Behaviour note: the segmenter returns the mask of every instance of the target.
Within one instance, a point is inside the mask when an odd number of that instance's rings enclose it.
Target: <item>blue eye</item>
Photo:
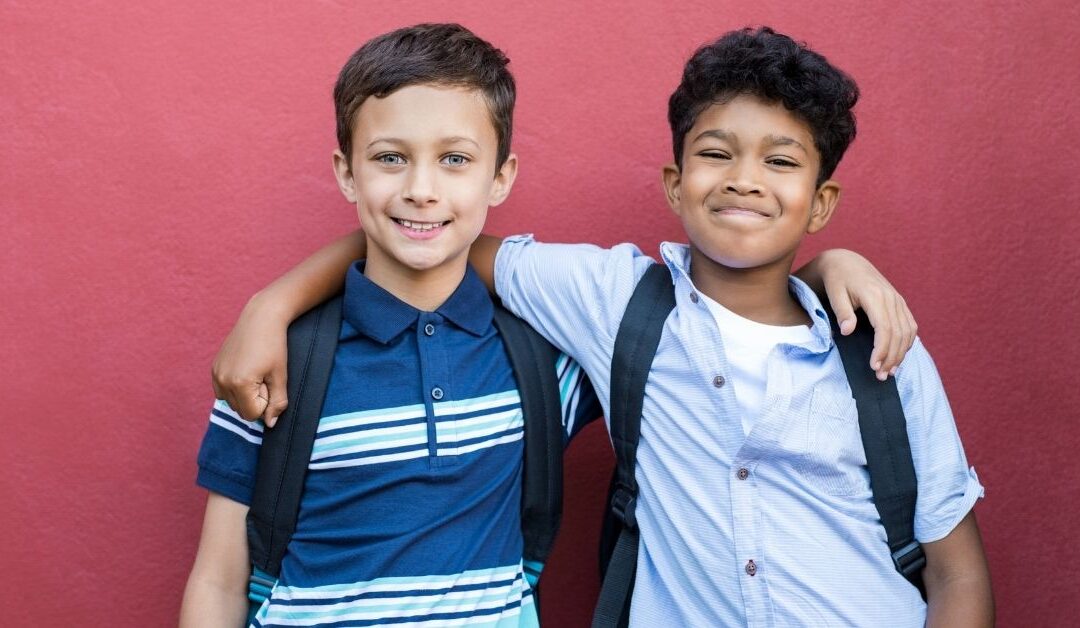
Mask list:
[[[442,161],[447,165],[457,167],[466,165],[470,161],[468,157],[460,154],[450,154],[443,157]]]
[[[392,165],[400,165],[405,163],[404,159],[401,155],[394,153],[382,153],[374,157],[375,161],[383,164]]]

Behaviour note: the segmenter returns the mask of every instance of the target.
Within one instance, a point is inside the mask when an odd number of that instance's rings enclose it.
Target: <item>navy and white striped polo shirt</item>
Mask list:
[[[531,589],[523,573],[520,515],[523,441],[523,424],[520,400],[507,355],[492,322],[493,308],[489,295],[471,268],[450,298],[434,312],[418,311],[371,282],[357,263],[348,271],[339,344],[309,466],[296,529],[271,596],[256,615],[255,626],[337,626],[402,625],[535,626],[538,622]],[[216,402],[199,455],[199,485],[244,504],[250,503],[263,425],[243,421],[222,401]],[[558,362],[567,439],[600,413],[593,391],[576,364],[562,356]]]

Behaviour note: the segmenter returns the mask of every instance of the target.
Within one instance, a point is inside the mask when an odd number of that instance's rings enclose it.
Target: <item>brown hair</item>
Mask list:
[[[369,96],[384,97],[403,87],[423,83],[479,89],[487,102],[498,140],[496,169],[509,157],[515,96],[515,82],[507,67],[509,60],[501,51],[458,24],[419,24],[375,37],[359,48],[344,65],[333,90],[339,148],[351,163],[352,136],[356,112]]]

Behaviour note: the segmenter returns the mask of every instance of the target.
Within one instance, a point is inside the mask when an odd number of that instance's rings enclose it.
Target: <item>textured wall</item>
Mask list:
[[[860,136],[838,173],[846,192],[834,224],[805,247],[847,246],[867,253],[903,291],[943,374],[970,458],[988,489],[979,510],[1003,626],[1066,625],[1080,613],[1076,520],[1080,514],[1080,395],[1072,371],[1080,346],[1077,339],[1080,133],[1077,121],[1078,7],[1063,0],[949,3],[884,1],[790,4],[696,1],[669,3],[552,0],[536,11],[518,3],[454,3],[72,2],[29,3],[0,1],[0,299],[0,461],[0,532],[0,622],[8,626],[155,626],[173,623],[196,543],[205,494],[194,486],[195,456],[210,401],[208,362],[247,296],[311,250],[353,226],[356,218],[333,186],[329,155],[334,143],[330,90],[337,68],[363,39],[414,21],[460,20],[507,51],[521,86],[515,143],[522,171],[510,202],[491,213],[490,232],[532,231],[550,240],[637,241],[647,250],[680,235],[658,185],[660,166],[670,157],[664,105],[687,55],[704,40],[747,23],[767,23],[811,42],[861,82]],[[596,593],[595,537],[610,457],[601,429],[591,429],[570,454],[566,524],[544,588],[548,625],[583,625]]]

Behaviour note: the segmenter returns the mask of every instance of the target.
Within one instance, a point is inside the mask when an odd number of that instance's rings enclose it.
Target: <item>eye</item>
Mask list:
[[[787,157],[778,156],[768,158],[765,162],[771,165],[789,168],[794,168],[799,167],[799,163]]]
[[[731,159],[731,156],[725,151],[714,149],[699,151],[698,156],[708,159],[725,160]]]
[[[456,153],[452,153],[443,157],[441,161],[446,165],[453,167],[460,167],[469,163],[470,159],[464,155]]]
[[[379,163],[387,165],[403,165],[405,161],[404,157],[396,153],[380,153],[373,158],[373,160]]]

